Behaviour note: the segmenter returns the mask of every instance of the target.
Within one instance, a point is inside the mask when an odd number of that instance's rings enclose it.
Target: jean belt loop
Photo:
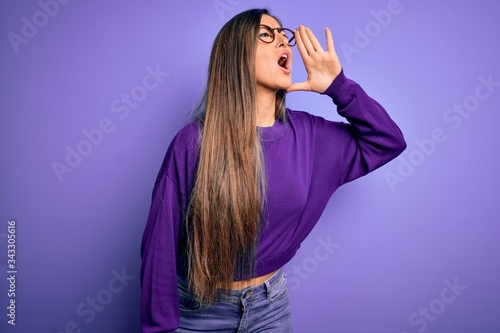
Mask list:
[[[266,287],[266,297],[269,301],[271,297],[271,288],[272,288],[269,280],[266,280],[264,283]]]

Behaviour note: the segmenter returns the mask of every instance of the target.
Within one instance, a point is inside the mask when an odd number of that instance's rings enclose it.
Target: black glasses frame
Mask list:
[[[261,28],[265,28],[271,32],[272,32],[271,37],[273,38],[269,41],[264,40],[261,36],[261,34],[259,31],[259,38],[262,42],[270,44],[270,43],[274,42],[276,35],[275,29],[278,33],[282,34],[283,31],[288,32],[290,33],[292,37],[288,40],[288,45],[292,47],[296,45],[295,34],[296,33],[292,30],[287,28],[277,27],[279,28],[272,28],[266,25],[260,25]],[[286,37],[286,34],[282,36]]]

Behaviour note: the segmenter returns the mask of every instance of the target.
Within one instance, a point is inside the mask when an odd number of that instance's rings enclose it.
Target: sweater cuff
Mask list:
[[[341,107],[349,104],[353,97],[353,93],[348,90],[349,86],[351,82],[345,75],[343,69],[341,71],[333,81],[331,85],[321,94],[326,95],[330,97],[336,105]]]

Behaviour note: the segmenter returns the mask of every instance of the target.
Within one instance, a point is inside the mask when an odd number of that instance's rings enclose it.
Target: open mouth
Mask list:
[[[283,68],[286,69],[288,69],[288,55],[286,54],[282,54],[279,59],[278,61],[278,65]]]

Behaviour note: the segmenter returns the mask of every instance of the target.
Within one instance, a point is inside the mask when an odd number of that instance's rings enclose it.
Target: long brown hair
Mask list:
[[[270,15],[267,9],[253,9],[238,14],[225,24],[216,37],[211,53],[206,90],[199,116],[201,136],[199,160],[194,184],[186,216],[186,230],[187,234],[186,251],[188,284],[191,290],[202,302],[209,303],[215,300],[218,287],[229,289],[231,281],[252,278],[260,223],[263,218],[265,183],[264,162],[256,122],[256,92],[255,57],[262,14]],[[278,91],[276,102],[276,118],[284,118],[284,91]]]

